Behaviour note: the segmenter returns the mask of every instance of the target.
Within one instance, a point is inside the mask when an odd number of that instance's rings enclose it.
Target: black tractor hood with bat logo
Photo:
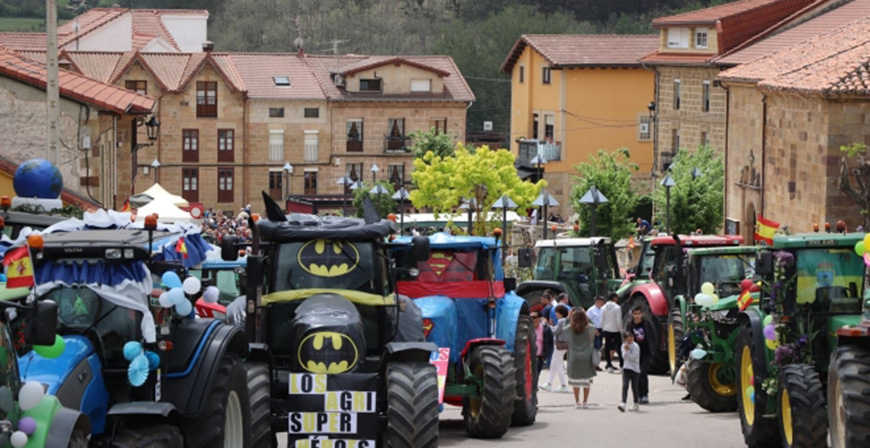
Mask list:
[[[312,373],[336,374],[360,371],[365,358],[366,350],[363,322],[358,310],[349,300],[336,294],[325,293],[314,295],[304,300],[296,309],[292,324],[292,332],[297,352],[294,357],[294,371]]]

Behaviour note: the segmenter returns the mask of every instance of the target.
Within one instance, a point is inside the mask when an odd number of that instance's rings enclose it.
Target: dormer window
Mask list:
[[[697,28],[695,31],[695,48],[708,48],[708,28]]]
[[[285,76],[274,76],[273,79],[276,86],[290,86],[291,84],[289,77]]]
[[[382,79],[360,79],[360,92],[380,92],[382,89]]]
[[[690,32],[689,28],[667,28],[667,47],[680,49],[689,48],[689,40]]]
[[[411,84],[410,88],[411,92],[431,92],[431,79],[415,79],[411,80]]]

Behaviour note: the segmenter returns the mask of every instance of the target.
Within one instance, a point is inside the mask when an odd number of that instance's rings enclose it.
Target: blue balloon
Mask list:
[[[177,313],[182,316],[187,316],[191,313],[192,309],[192,304],[187,300],[183,300],[182,302],[175,304],[175,308]]]
[[[148,358],[143,354],[138,355],[140,356],[135,357],[128,367],[128,379],[131,385],[138,387],[145,383],[149,374],[149,363]]]
[[[0,273],[0,282],[6,282],[7,280],[6,274]]]
[[[146,351],[145,354],[149,362],[149,369],[152,371],[156,370],[159,366],[160,358],[158,354],[152,351]]]
[[[187,302],[183,290],[179,287],[169,289],[168,294],[169,302],[173,305],[177,305],[183,302]]]
[[[141,354],[143,349],[141,344],[139,342],[131,341],[124,344],[123,350],[124,358],[129,361],[133,361],[135,358]]]
[[[162,276],[162,281],[165,286],[169,288],[181,288],[183,283],[180,278],[176,273],[171,271],[166,271]]]

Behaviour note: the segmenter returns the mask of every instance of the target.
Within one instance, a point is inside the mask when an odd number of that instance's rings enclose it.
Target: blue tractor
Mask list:
[[[537,367],[534,359],[535,335],[527,301],[515,294],[516,280],[504,278],[498,239],[493,238],[456,236],[438,233],[429,237],[431,254],[428,260],[411,263],[407,256],[412,241],[410,237],[397,238],[393,243],[393,254],[398,265],[416,269],[415,275],[404,275],[397,283],[398,292],[413,299],[422,311],[426,339],[442,348],[450,348],[444,403],[462,406],[466,430],[472,437],[499,438],[505,434],[509,426],[529,425],[535,422],[537,407]]]

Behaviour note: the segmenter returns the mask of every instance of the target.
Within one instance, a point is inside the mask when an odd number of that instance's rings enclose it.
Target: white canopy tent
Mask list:
[[[145,191],[130,198],[131,205],[135,207],[141,207],[146,205],[155,200],[165,200],[179,207],[185,207],[189,206],[189,202],[182,197],[171,193],[165,190],[160,184],[156,183]]]
[[[144,221],[145,217],[153,213],[157,213],[159,222],[188,222],[192,220],[191,214],[181,209],[171,202],[166,198],[162,199],[155,199],[144,206],[137,209],[137,221]]]

